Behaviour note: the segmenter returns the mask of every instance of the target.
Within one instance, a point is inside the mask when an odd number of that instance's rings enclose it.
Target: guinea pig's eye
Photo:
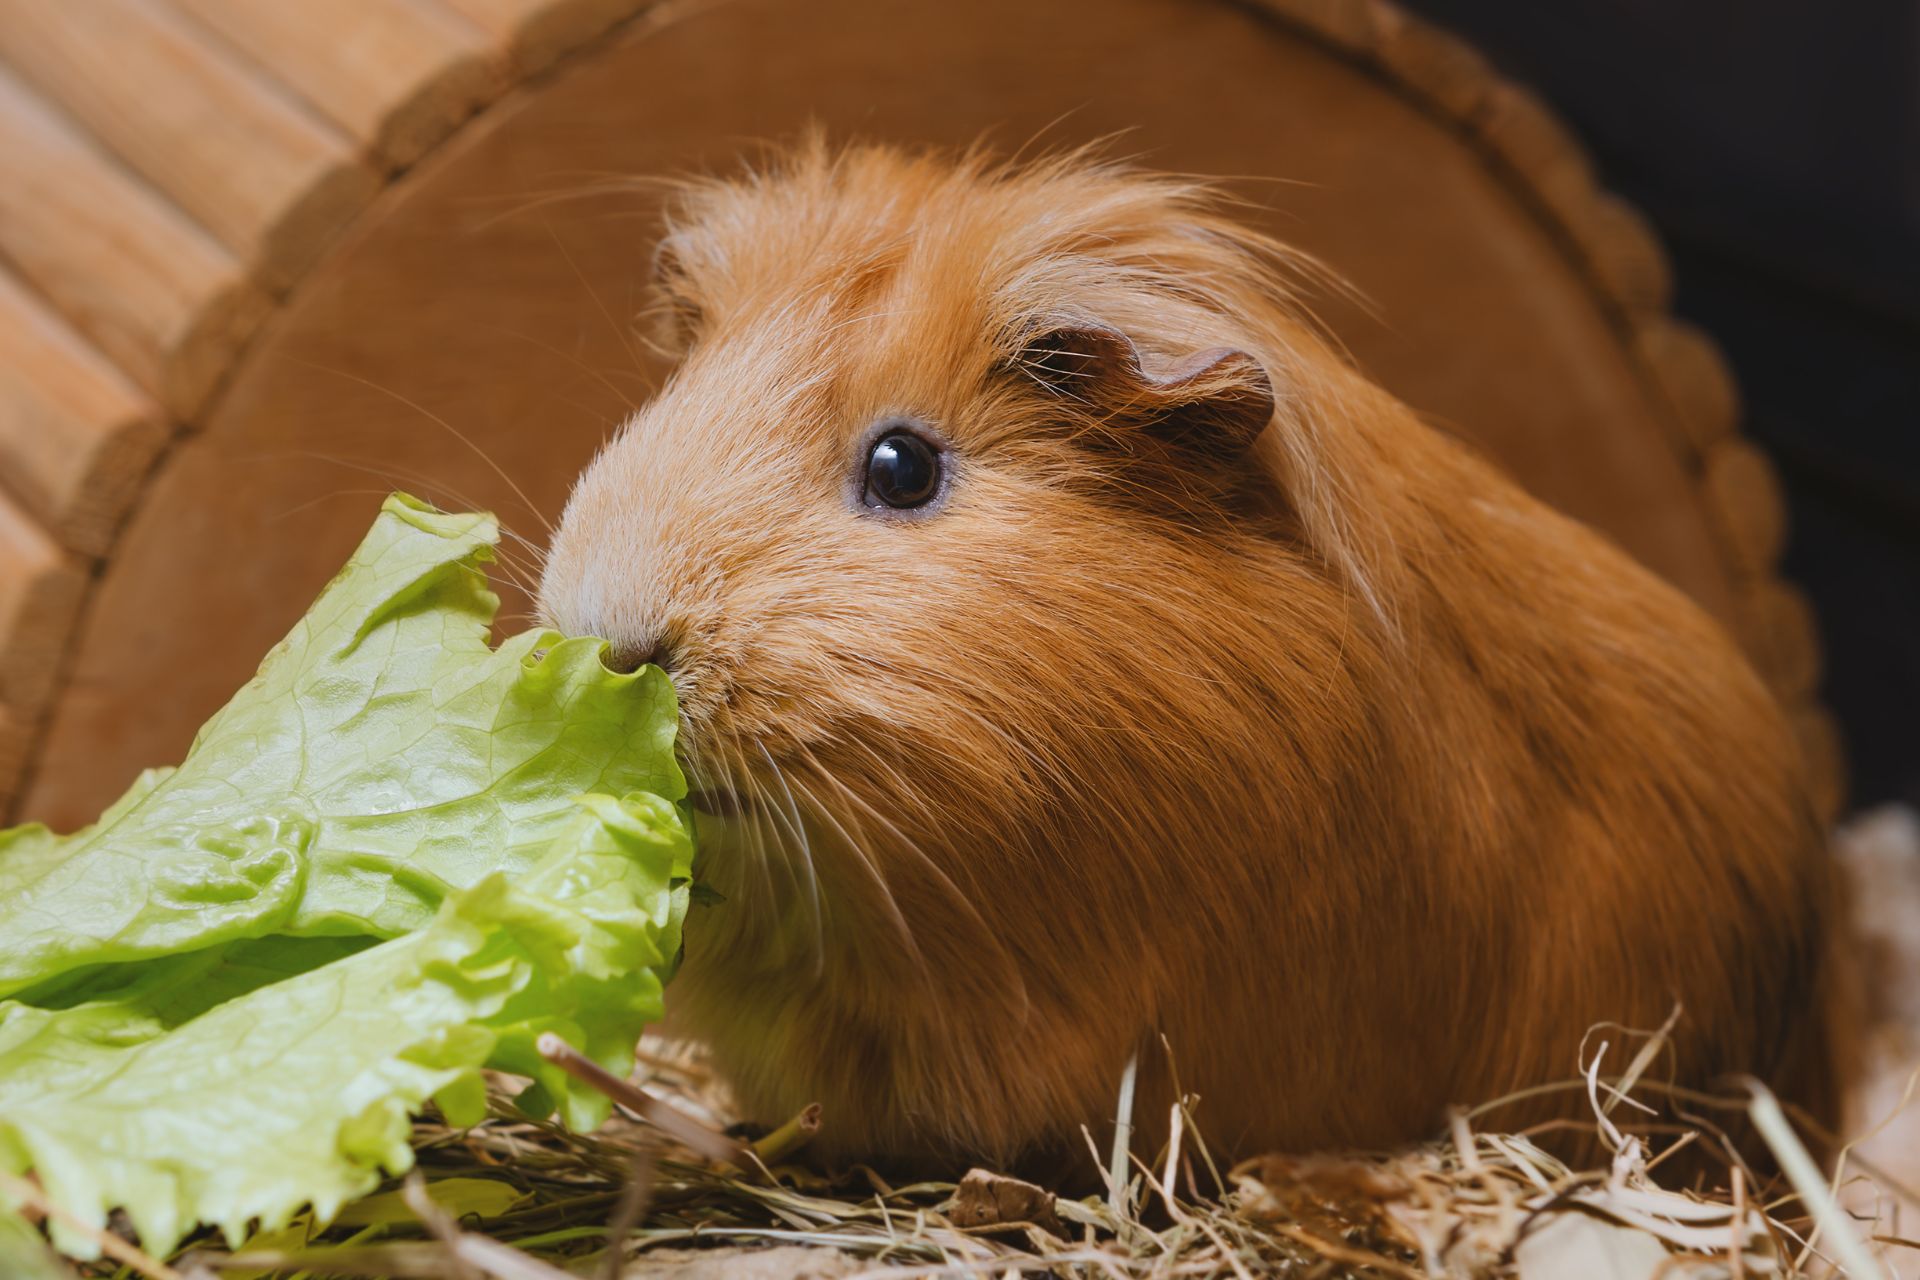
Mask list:
[[[863,499],[868,506],[907,509],[924,506],[937,495],[941,486],[943,462],[940,450],[919,435],[904,429],[886,431],[871,445],[866,462],[866,473]]]

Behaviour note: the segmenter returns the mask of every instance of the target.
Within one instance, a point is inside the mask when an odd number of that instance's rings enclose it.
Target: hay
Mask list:
[[[304,1219],[233,1249],[204,1236],[167,1261],[146,1256],[123,1230],[98,1234],[105,1259],[80,1274],[151,1280],[266,1280],[270,1277],[411,1276],[460,1280],[799,1280],[803,1277],[1054,1276],[1125,1280],[1183,1277],[1520,1277],[1524,1280],[1647,1277],[1888,1277],[1920,1275],[1920,1176],[1920,1069],[1920,934],[1907,907],[1920,899],[1920,817],[1901,812],[1841,831],[1840,858],[1856,888],[1854,935],[1875,963],[1869,1061],[1857,1094],[1876,1125],[1844,1149],[1753,1084],[1719,1097],[1675,1088],[1659,1079],[1674,1022],[1648,1033],[1597,1027],[1582,1051],[1583,1073],[1452,1114],[1445,1135],[1399,1152],[1268,1157],[1222,1170],[1204,1140],[1205,1101],[1187,1100],[1172,1110],[1165,1150],[1088,1149],[1086,1170],[1104,1180],[1101,1194],[1070,1200],[989,1170],[953,1171],[958,1180],[895,1184],[865,1167],[824,1174],[803,1164],[806,1143],[834,1118],[810,1107],[752,1143],[725,1135],[731,1103],[698,1061],[642,1045],[642,1090],[606,1076],[555,1041],[542,1051],[624,1105],[603,1130],[584,1136],[517,1114],[509,1100],[526,1082],[493,1078],[489,1119],[460,1131],[428,1118],[415,1126],[416,1171],[350,1207],[323,1231]],[[1586,1118],[1510,1133],[1498,1123],[1511,1107],[1555,1091],[1585,1098]],[[1763,1179],[1741,1161],[1725,1128],[1750,1125],[1786,1175]],[[1608,1157],[1593,1167],[1574,1168],[1542,1145],[1570,1130]],[[0,1173],[0,1193],[43,1217],[60,1217],[32,1181]],[[1682,1164],[1719,1170],[1710,1192],[1680,1186]],[[1125,1079],[1116,1082],[1118,1133],[1136,1118]],[[1838,1156],[1825,1176],[1806,1152],[1800,1133]]]
[[[1201,1105],[1175,1107],[1167,1150],[1120,1155],[1124,1182],[1108,1178],[1110,1152],[1088,1149],[1106,1184],[1104,1193],[1073,1201],[980,1169],[958,1180],[896,1184],[863,1166],[826,1176],[797,1161],[811,1133],[833,1120],[812,1110],[753,1143],[727,1143],[737,1164],[715,1163],[624,1110],[597,1134],[581,1135],[516,1114],[504,1079],[485,1123],[457,1131],[429,1119],[416,1126],[417,1171],[322,1232],[296,1225],[232,1251],[203,1240],[171,1263],[180,1277],[406,1276],[512,1280],[832,1276],[1049,1275],[1076,1277],[1433,1277],[1622,1275],[1676,1277],[1894,1276],[1893,1256],[1920,1257],[1896,1228],[1843,1213],[1834,1190],[1860,1176],[1844,1156],[1833,1179],[1822,1180],[1769,1095],[1711,1097],[1671,1090],[1646,1077],[1666,1035],[1663,1027],[1617,1077],[1602,1077],[1603,1045],[1584,1076],[1552,1087],[1586,1093],[1593,1135],[1613,1157],[1603,1168],[1573,1169],[1537,1144],[1538,1133],[1503,1133],[1479,1123],[1511,1099],[1455,1114],[1445,1137],[1401,1152],[1259,1159],[1221,1170],[1200,1135]],[[644,1072],[651,1102],[708,1131],[725,1123],[727,1100],[695,1061],[647,1053]],[[1740,1164],[1710,1115],[1751,1116],[1793,1179],[1760,1180]],[[1662,1185],[1675,1152],[1726,1152],[1726,1188],[1710,1195]]]

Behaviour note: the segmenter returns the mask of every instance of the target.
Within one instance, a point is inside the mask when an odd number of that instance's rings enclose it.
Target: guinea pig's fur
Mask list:
[[[1834,1074],[1815,1020],[1831,904],[1828,862],[1783,717],[1718,625],[1591,530],[1554,513],[1356,372],[1299,312],[1297,258],[1230,219],[1204,186],[1075,155],[1016,165],[814,141],[737,180],[686,183],[656,262],[682,364],[581,476],[551,549],[541,601],[552,622],[668,665],[681,695],[683,746],[702,816],[701,874],[726,901],[695,913],[669,1002],[676,1031],[703,1043],[753,1119],[774,1121],[819,1100],[829,1157],[1028,1163],[1078,1151],[1110,1121],[1124,1064],[1140,1055],[1140,1126],[1163,1126],[1176,1075],[1216,1151],[1388,1144],[1433,1133],[1448,1106],[1575,1075],[1583,1034],[1603,1020],[1651,1029],[1681,1006],[1673,1074],[1685,1086],[1750,1072],[1825,1118],[1834,1114]],[[947,488],[929,513],[871,508],[859,478],[877,424],[907,418],[947,448]],[[1512,1119],[1588,1106],[1565,1092]],[[1604,1071],[1630,1056],[1617,1031]]]

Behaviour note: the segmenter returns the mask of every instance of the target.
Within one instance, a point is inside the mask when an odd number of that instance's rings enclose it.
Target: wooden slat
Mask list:
[[[0,481],[71,550],[87,556],[103,555],[166,437],[165,413],[17,282],[0,272]]]
[[[1670,264],[1649,222],[1628,203],[1608,194],[1598,192],[1584,208],[1568,211],[1568,225],[1597,279],[1610,298],[1636,320],[1663,315],[1671,305],[1672,283]]]
[[[1482,140],[1521,177],[1529,197],[1541,201],[1549,215],[1567,224],[1583,216],[1597,195],[1592,167],[1583,147],[1534,93],[1512,83],[1497,83],[1480,98],[1472,119]]]
[[[1789,711],[1792,727],[1806,766],[1811,797],[1817,817],[1829,823],[1837,819],[1846,806],[1848,787],[1846,745],[1838,724],[1830,712],[1816,703],[1806,702]]]
[[[1753,581],[1772,575],[1786,539],[1786,514],[1784,497],[1768,459],[1754,446],[1737,438],[1726,439],[1711,450],[1703,461],[1702,496],[1724,539],[1735,574]]]
[[[430,0],[329,0],[325,3],[263,3],[259,0],[173,0],[265,67],[367,148],[380,167],[391,169],[409,164],[442,139],[499,89],[500,69],[491,44],[478,26]]]
[[[444,0],[450,8],[462,13],[506,47],[517,71],[524,75],[543,70],[564,54],[604,33],[619,21],[645,8],[648,0]]]
[[[1264,6],[1284,19],[1313,33],[1344,53],[1351,55],[1363,55],[1377,39],[1382,22],[1381,7],[1373,0],[1260,0]]]
[[[1814,609],[1804,593],[1780,579],[1767,579],[1751,586],[1740,606],[1744,644],[1756,667],[1783,703],[1794,706],[1815,696],[1821,673],[1820,643]]]
[[[123,169],[71,123],[4,70],[0,70],[0,155],[7,156],[6,179],[0,182],[0,257],[4,257],[80,331],[177,416],[192,420],[244,341],[267,312],[267,298],[247,282],[242,263],[158,193]]]
[[[1695,327],[1662,316],[1641,324],[1636,335],[1638,354],[1655,381],[1696,453],[1702,454],[1735,432],[1740,412],[1737,385],[1714,343]]]
[[[203,28],[155,0],[99,0],[50,4],[42,0],[0,0],[0,58],[94,133],[112,151],[228,245],[269,287],[283,287],[297,277],[350,215],[371,199],[377,181],[346,139],[289,98],[281,87],[212,41]]]
[[[1393,5],[1381,5],[1376,15],[1377,29],[1371,42],[1371,54],[1394,78],[1400,88],[1426,100],[1441,113],[1457,120],[1469,119],[1498,80],[1491,67],[1479,53],[1463,41],[1419,17]]]
[[[0,703],[28,721],[38,716],[54,690],[59,661],[66,647],[84,596],[88,576],[79,562],[56,546],[47,532],[12,501],[0,495]]]

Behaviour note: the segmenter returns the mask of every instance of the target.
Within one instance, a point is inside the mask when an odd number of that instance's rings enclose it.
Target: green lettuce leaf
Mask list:
[[[434,1098],[453,1124],[476,1122],[483,1110],[482,1066],[533,1078],[522,1106],[584,1128],[603,1120],[609,1103],[543,1061],[533,1046],[549,1031],[621,1075],[644,1025],[658,1018],[689,895],[691,848],[672,746],[677,708],[662,673],[614,674],[600,663],[601,642],[532,632],[491,650],[485,637],[495,604],[479,569],[496,530],[488,517],[444,515],[398,496],[306,618],[200,735],[178,770],[150,772],[92,828],[63,838],[37,826],[0,834],[0,995],[0,1111],[0,1169],[35,1173],[52,1200],[93,1226],[124,1207],[149,1251],[164,1253],[199,1223],[217,1225],[231,1241],[283,1226],[305,1205],[319,1223],[411,1162],[409,1117]],[[74,1256],[90,1257],[89,1238],[55,1237]]]
[[[12,994],[79,969],[271,935],[397,935],[424,925],[449,893],[497,870],[523,871],[552,837],[576,795],[645,791],[678,801],[686,789],[673,755],[672,684],[655,668],[619,675],[600,663],[601,641],[531,631],[491,650],[486,636],[497,603],[480,568],[498,531],[490,515],[444,514],[396,495],[349,563],[247,685],[201,731],[179,769],[148,774],[94,826],[65,838],[33,825],[0,835],[0,995]]]
[[[36,1170],[50,1198],[92,1224],[124,1205],[148,1249],[165,1250],[199,1221],[217,1225],[237,1244],[253,1220],[272,1230],[309,1202],[321,1221],[411,1163],[409,1116],[436,1095],[454,1124],[478,1121],[481,1066],[508,1066],[537,1076],[572,1124],[593,1125],[605,1116],[605,1101],[547,1065],[532,1048],[539,1033],[552,1030],[619,1068],[644,1024],[661,1016],[660,968],[677,948],[679,918],[690,849],[676,811],[658,796],[636,795],[622,801],[592,796],[529,875],[519,880],[497,873],[449,897],[426,928],[373,946],[349,939],[252,939],[125,969],[120,987],[60,1009],[0,1004],[0,1164]],[[84,1257],[85,1240],[60,1239],[62,1248]]]

